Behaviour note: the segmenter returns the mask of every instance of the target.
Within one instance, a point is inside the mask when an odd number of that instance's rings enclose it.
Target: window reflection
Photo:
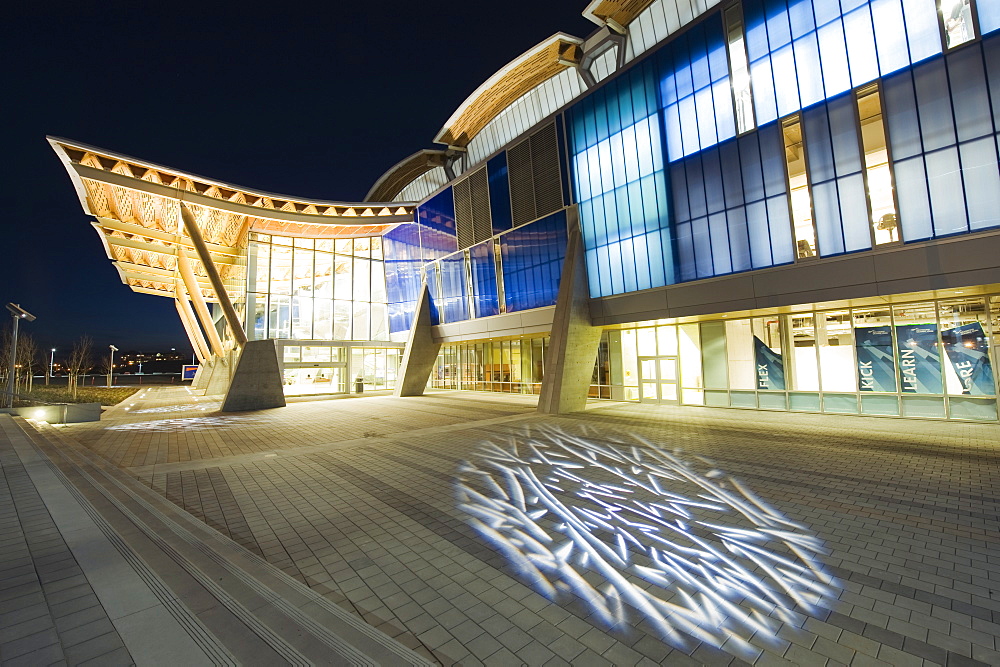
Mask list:
[[[952,48],[975,38],[975,31],[972,17],[971,0],[940,0],[939,4],[940,12],[944,27],[947,48]]]
[[[816,257],[816,240],[813,222],[812,209],[803,143],[802,125],[799,117],[795,116],[783,124],[783,131],[786,165],[797,258]]]
[[[868,194],[872,218],[872,227],[876,245],[899,241],[898,218],[893,193],[893,181],[888,156],[886,138],[882,115],[879,90],[877,86],[858,92],[858,106],[864,155]]]
[[[732,87],[736,114],[737,130],[740,134],[752,130],[755,126],[751,88],[751,83],[744,37],[744,29],[740,9],[738,5],[726,10],[727,37],[730,62]]]

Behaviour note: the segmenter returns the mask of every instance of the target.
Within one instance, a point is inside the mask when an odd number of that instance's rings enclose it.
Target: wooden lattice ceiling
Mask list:
[[[583,12],[584,16],[599,25],[604,25],[609,18],[622,26],[627,26],[645,9],[651,4],[653,0],[593,0]]]

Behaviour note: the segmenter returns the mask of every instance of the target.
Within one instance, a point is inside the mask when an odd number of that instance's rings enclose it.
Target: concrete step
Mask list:
[[[426,660],[198,520],[74,440],[66,430],[16,418],[3,426],[8,435],[15,425],[23,436],[20,449],[30,446],[75,495],[103,533],[131,565],[139,579],[195,647],[212,664],[396,664],[426,665]]]

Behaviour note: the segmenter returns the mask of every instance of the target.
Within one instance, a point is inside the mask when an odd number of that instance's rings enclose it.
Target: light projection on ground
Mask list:
[[[115,431],[161,431],[168,432],[234,428],[261,422],[261,420],[250,417],[234,416],[205,416],[157,420],[145,422],[134,422],[109,426],[104,430]]]
[[[201,403],[193,404],[173,405],[150,408],[146,408],[132,411],[132,414],[160,414],[201,411],[211,411],[218,410],[221,406],[221,402],[213,402],[209,403]]]
[[[461,465],[456,496],[471,525],[509,560],[520,576],[546,597],[559,603],[577,597],[609,628],[625,632],[644,619],[661,638],[682,649],[705,642],[741,656],[754,657],[761,651],[746,641],[756,634],[762,642],[772,641],[781,621],[790,622],[818,608],[826,597],[835,595],[834,581],[822,571],[815,557],[824,551],[822,542],[803,525],[787,518],[704,457],[663,449],[634,436],[612,442],[585,432],[576,435],[552,426],[533,426],[503,442],[482,443],[474,460]]]

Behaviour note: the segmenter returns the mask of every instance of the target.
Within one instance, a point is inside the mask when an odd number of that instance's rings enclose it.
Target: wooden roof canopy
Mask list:
[[[583,10],[583,16],[599,25],[604,25],[610,19],[622,26],[626,26],[630,23],[645,9],[651,4],[654,0],[594,0]]]
[[[527,51],[500,70],[484,83],[465,100],[435,137],[434,141],[452,146],[464,147],[492,120],[521,96],[562,71],[576,65],[582,56],[582,40],[564,33],[557,33]]]
[[[344,238],[382,235],[402,223],[414,221],[414,203],[346,203],[296,199],[254,191],[188,174],[89,146],[52,137],[48,139],[69,173],[85,213],[97,218],[93,224],[124,283],[135,291],[171,297],[175,296],[179,252],[189,258],[205,300],[217,300],[190,238],[184,233],[180,218],[180,201],[192,211],[211,257],[225,283],[242,281],[240,256],[248,231],[311,238]]]
[[[404,188],[418,177],[436,167],[445,165],[447,160],[447,152],[440,150],[421,150],[405,158],[385,172],[372,187],[365,198],[366,201],[389,201],[399,193]]]

